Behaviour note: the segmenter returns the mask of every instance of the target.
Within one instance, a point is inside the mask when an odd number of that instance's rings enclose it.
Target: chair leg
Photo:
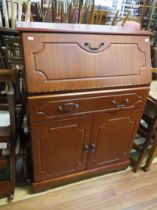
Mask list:
[[[141,168],[145,171],[149,171],[150,170],[150,166],[152,162],[157,151],[157,136],[156,136],[153,142],[152,147],[148,155],[148,157],[144,166],[144,167]]]
[[[13,200],[14,196],[15,185],[15,181],[16,165],[16,161],[15,152],[15,148],[13,145],[10,150],[10,194],[9,192],[8,198],[10,201]]]
[[[144,142],[143,148],[140,154],[139,155],[138,159],[135,164],[133,170],[135,172],[137,172],[138,171],[140,167],[145,154],[148,148],[150,141],[150,139],[146,139],[145,144]]]
[[[14,195],[10,193],[9,193],[8,197],[8,201],[10,201],[10,202],[14,199]]]

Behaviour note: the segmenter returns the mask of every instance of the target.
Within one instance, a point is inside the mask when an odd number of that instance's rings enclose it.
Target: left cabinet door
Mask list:
[[[34,177],[35,181],[42,181],[51,178],[53,178],[70,174],[85,170],[87,162],[87,153],[85,147],[89,144],[90,132],[92,124],[92,116],[85,117],[81,117],[66,119],[51,122],[36,124],[31,125],[32,141],[33,161],[34,169]]]

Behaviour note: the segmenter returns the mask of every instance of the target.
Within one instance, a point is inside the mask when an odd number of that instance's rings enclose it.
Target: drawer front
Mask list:
[[[150,61],[150,48],[149,37],[141,36],[117,35],[79,34],[69,34],[23,33],[24,52],[27,88],[28,92],[32,93],[35,92],[40,92],[62,90],[90,89],[98,87],[107,87],[125,85],[149,84],[151,80]]]
[[[112,92],[98,91],[98,93],[91,93],[65,94],[46,96],[36,96],[28,97],[28,101],[30,118],[31,123],[36,122],[42,122],[51,120],[62,117],[69,117],[80,114],[87,114],[96,112],[107,111],[113,111],[125,109],[132,109],[143,108],[147,97],[148,92],[148,88],[143,89],[138,89],[130,91],[122,91]]]

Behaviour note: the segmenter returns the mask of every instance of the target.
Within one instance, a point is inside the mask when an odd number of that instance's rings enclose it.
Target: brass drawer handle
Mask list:
[[[67,103],[63,105],[60,105],[58,108],[59,113],[60,112],[72,112],[79,108],[79,105],[74,103]]]
[[[104,45],[106,43],[103,43],[103,42],[98,45],[98,47],[92,47],[90,43],[89,42],[85,42],[84,45],[87,49],[93,51],[97,51],[101,49]]]
[[[115,101],[117,100],[112,100],[112,103],[118,108],[122,108],[126,106],[129,102],[129,99],[125,99],[123,104],[119,104],[119,103]]]

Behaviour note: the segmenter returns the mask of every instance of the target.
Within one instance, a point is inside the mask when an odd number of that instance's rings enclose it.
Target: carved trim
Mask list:
[[[108,85],[99,85],[95,86],[87,84],[89,85],[87,87],[87,85],[84,87],[70,88],[66,88],[66,89],[62,87],[61,87],[57,89],[57,88],[52,89],[48,88],[50,89],[45,89],[45,88],[44,86],[44,90],[35,90],[35,92],[39,94],[40,92],[41,94],[48,93],[53,93],[61,91],[67,91],[82,90],[87,90],[106,88],[110,87],[111,88],[118,87],[122,88],[120,87],[124,88],[122,87],[129,87],[129,86],[133,87],[141,85],[140,86],[146,85],[149,86],[150,84],[151,83],[143,82],[140,81],[139,83],[133,83],[129,84],[131,83],[127,84],[129,83],[124,84]],[[34,94],[34,90],[29,90],[30,95],[31,94]]]
[[[40,148],[39,146],[40,152],[40,174],[48,176],[49,177],[56,176],[60,175],[58,173],[56,174],[52,174],[45,170],[47,169],[43,168],[44,164],[42,164],[43,155],[42,150],[42,141],[45,141],[44,138],[48,138],[49,132],[50,132],[56,129],[65,128],[65,127],[70,128],[70,127],[73,128],[78,129],[76,130],[83,134],[82,141],[82,149],[83,147],[85,140],[85,128],[81,129],[78,122],[78,124],[74,123],[76,124],[65,125],[60,127],[60,126],[46,128],[46,130],[44,134],[40,137],[39,138],[40,142],[39,140]],[[80,156],[81,156],[80,159],[81,161],[75,164],[73,169],[65,170],[63,174],[70,173],[75,170],[78,166],[82,164],[83,160],[83,150],[82,150]],[[60,174],[62,174],[61,172]]]
[[[52,100],[45,101],[45,103],[41,105],[36,104],[36,109],[35,111],[37,115],[42,115],[46,117],[47,119],[51,119],[57,116],[66,115],[68,114],[60,114],[56,112],[57,113],[51,113],[47,112],[47,106],[53,106],[53,104],[58,103],[65,103],[67,101],[79,101],[79,102],[88,100],[92,101],[93,100],[109,99],[112,101],[112,97],[114,98],[121,99],[121,97],[133,97],[134,102],[123,108],[123,110],[126,109],[131,108],[135,108],[137,104],[142,103],[144,99],[144,97],[143,95],[139,95],[139,93],[129,93],[124,94],[126,93],[119,95],[102,96],[96,97],[89,96],[88,98],[81,98],[79,97],[75,99],[68,99],[57,101],[50,101]],[[120,108],[112,107],[108,107],[104,108],[100,108],[96,110],[88,110],[88,108],[85,110],[81,112],[72,113],[75,114],[84,113],[88,111],[92,112],[90,113],[95,112],[102,111],[107,109],[108,110],[115,110]]]
[[[133,124],[137,121],[135,119],[134,122],[131,118],[133,117],[131,116],[126,116],[122,117],[119,117],[111,119],[106,119],[103,124],[103,125],[100,126],[97,130],[96,140],[98,140],[95,142],[96,148],[97,148],[99,140],[98,141],[99,137],[101,130],[102,129],[108,125],[109,121],[114,121],[122,119],[130,119],[130,124],[134,125]],[[121,160],[120,159],[120,156],[124,153],[120,154],[119,153],[119,157],[113,160],[104,161],[106,160],[103,161],[105,162],[101,162],[100,165],[110,163],[117,161]],[[96,150],[95,153],[94,153],[92,162],[96,162]],[[131,137],[133,132],[134,130],[134,126],[130,135]],[[128,151],[129,146],[126,148]],[[98,162],[97,164],[99,164]]]
[[[92,77],[75,78],[73,76],[73,78],[55,79],[49,79],[45,72],[41,69],[37,68],[36,56],[39,54],[41,54],[46,48],[46,44],[56,44],[61,45],[59,44],[69,45],[67,44],[73,45],[71,44],[76,45],[80,47],[80,49],[87,51],[89,52],[87,53],[92,53],[89,51],[84,49],[82,45],[80,43],[76,42],[42,42],[42,48],[41,48],[37,51],[33,52],[34,58],[35,67],[35,71],[40,73],[40,74],[44,76],[44,77],[47,81],[48,82],[55,81],[53,82],[62,81],[70,81],[75,79],[78,80],[87,79],[91,79]],[[140,49],[138,43],[117,43],[111,42],[113,43],[108,44],[106,48],[103,48],[100,52],[96,52],[99,53],[106,50],[106,49],[110,48],[114,45],[118,45],[123,44],[124,46],[129,45],[135,45],[139,52],[143,54],[145,59],[142,60],[144,60],[144,64],[139,67],[138,73],[134,74],[128,74],[124,76],[127,76],[140,75],[140,73],[146,65],[146,53]],[[121,74],[119,75],[113,75],[93,76],[96,78],[115,77],[119,77],[124,75]]]

